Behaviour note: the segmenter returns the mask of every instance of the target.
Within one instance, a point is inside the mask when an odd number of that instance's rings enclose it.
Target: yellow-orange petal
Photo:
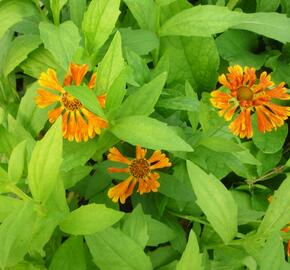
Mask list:
[[[72,83],[72,77],[70,73],[66,75],[64,79],[64,86],[70,86]]]
[[[82,116],[78,110],[76,110],[76,114],[77,130],[77,136],[80,142],[81,141],[88,141],[89,136],[88,135],[88,125],[84,120]]]
[[[139,146],[141,145],[136,145],[136,159],[141,159],[145,158],[146,152],[147,154],[147,149],[144,149]]]
[[[68,125],[68,121],[69,111],[65,111],[65,112],[62,117],[62,133],[64,138],[67,138]]]
[[[166,157],[166,155],[160,152],[162,151],[158,150],[155,150],[157,151],[154,151],[152,155],[148,160],[148,161],[150,164],[160,160],[165,157]]]
[[[92,113],[88,110],[84,108],[81,109],[81,110],[83,114],[84,114],[88,121],[89,129],[89,135],[93,133],[94,131],[96,134],[100,134],[102,128],[106,128],[107,126],[107,121],[106,121],[100,117],[99,117]]]
[[[107,94],[103,94],[103,95],[97,97],[98,100],[101,107],[104,108],[105,106]]]
[[[36,97],[36,103],[38,107],[43,108],[44,108],[60,100],[60,96],[53,94],[50,92],[43,89],[38,89],[37,91],[38,95]]]
[[[75,82],[75,85],[78,86],[82,83],[84,77],[88,70],[88,65],[86,64],[80,65],[72,63],[70,65],[70,72],[74,82]]]
[[[152,165],[150,165],[150,169],[153,170],[163,168],[172,166],[172,164],[167,157],[165,157],[161,159],[156,163]]]
[[[235,120],[230,124],[229,128],[233,134],[240,137],[241,138],[245,138],[245,137],[249,139],[250,138],[253,136],[253,132],[251,120],[251,110],[249,109],[245,109],[241,111],[241,112]]]
[[[109,153],[107,157],[108,159],[109,160],[118,162],[128,164],[128,165],[131,164],[131,161],[121,154],[121,152],[115,147],[113,147],[109,149]]]
[[[128,178],[120,183],[113,187],[108,190],[108,197],[114,202],[118,202],[119,199],[121,203],[124,204],[126,200],[132,193],[130,195],[128,191],[130,183],[133,178],[134,177],[130,176]],[[133,190],[132,191],[133,193]]]
[[[69,141],[73,141],[75,139],[76,127],[75,113],[72,110],[69,114],[68,127],[66,137]]]
[[[276,87],[267,91],[266,92],[265,94],[271,98],[284,100],[288,100],[290,99],[290,95],[287,93],[287,89],[283,86],[285,86],[285,83],[283,82]]]
[[[233,88],[231,84],[227,79],[225,75],[226,74],[223,74],[219,76],[218,79],[219,83],[221,84],[225,87],[229,89],[232,89]]]
[[[93,73],[90,80],[88,84],[88,88],[91,89],[93,89],[95,85],[96,79],[96,73]]]
[[[50,123],[54,123],[58,118],[61,114],[63,110],[63,108],[61,107],[59,107],[54,109],[50,111],[49,110],[48,116],[48,120],[49,118]]]
[[[156,180],[159,178],[159,174],[155,172],[149,175],[148,178],[144,179],[139,179],[139,185],[137,191],[138,192],[142,195],[142,194],[152,192],[157,192],[160,185],[160,183]]]
[[[57,77],[56,72],[52,69],[49,68],[46,73],[44,72],[41,73],[39,78],[38,82],[41,86],[46,87],[62,92],[63,90],[62,86],[60,85],[58,80]]]
[[[255,83],[257,78],[256,76],[256,72],[255,68],[244,67],[244,72],[243,85],[247,85],[247,87],[251,88],[254,84]]]

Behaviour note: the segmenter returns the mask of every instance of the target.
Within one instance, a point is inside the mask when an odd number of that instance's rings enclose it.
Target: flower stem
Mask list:
[[[32,200],[32,198],[25,193],[19,188],[14,184],[13,183],[9,183],[7,187],[9,191],[13,193],[19,197],[21,199],[25,201],[30,200]]]

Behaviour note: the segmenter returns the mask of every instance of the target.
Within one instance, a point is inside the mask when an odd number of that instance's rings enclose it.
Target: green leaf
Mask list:
[[[83,18],[86,8],[86,0],[69,0],[69,5],[70,17],[71,19],[74,23],[80,29],[82,24]]]
[[[150,30],[154,32],[156,31],[157,23],[158,12],[157,11],[157,7],[154,1],[152,0],[124,0],[124,1],[129,8],[131,12],[141,28],[146,30]]]
[[[279,188],[274,194],[273,199],[268,208],[260,226],[259,225],[258,233],[267,235],[274,231],[277,231],[281,229],[289,222],[290,218],[290,198],[289,194],[290,190],[290,176],[288,175],[286,179],[282,183]]]
[[[218,74],[217,72],[219,65],[219,57],[216,45],[213,38],[209,37],[167,37],[162,43],[161,50],[168,53],[170,65],[170,72],[168,78],[168,83],[177,81],[183,84],[187,80],[198,91],[213,90],[216,84]]]
[[[230,11],[228,8],[219,6],[207,5],[201,6],[201,5],[183,11],[174,16],[164,23],[160,30],[161,36],[171,35],[192,36],[197,36],[208,37],[214,34],[223,32],[230,28],[236,28],[251,31],[279,41],[285,43],[290,41],[290,19],[285,16],[286,15],[275,13],[256,13],[246,14],[246,13]],[[269,18],[271,18],[271,22],[269,22]]]
[[[14,25],[19,22],[23,20],[25,17],[29,17],[38,14],[35,12],[37,12],[36,8],[32,2],[28,0],[19,1],[17,0],[4,0],[6,1],[1,1],[0,6],[0,14],[1,22],[0,35],[0,39],[1,39],[6,31]]]
[[[61,126],[61,119],[59,118],[55,124],[51,127],[42,140],[37,142],[33,151],[31,159],[29,164],[28,175],[28,183],[32,194],[35,200],[42,202],[44,202],[48,199],[55,187],[58,181],[59,174],[59,170],[62,160],[62,150],[63,144]]]
[[[270,132],[262,133],[257,129],[256,124],[253,125],[254,132],[253,141],[256,146],[262,151],[265,153],[275,153],[279,151],[282,148],[288,133],[288,126],[286,123],[284,126],[280,127],[276,130],[274,130]]]
[[[61,172],[60,176],[64,185],[65,189],[68,189],[74,186],[78,182],[86,176],[92,171],[92,167],[88,166],[80,165],[82,166],[78,166],[72,169],[67,172]]]
[[[65,91],[67,92],[79,100],[84,106],[86,108],[93,113],[102,118],[106,118],[103,111],[97,98],[97,97],[92,90],[87,87],[89,86],[83,85],[81,86],[70,86],[64,87]]]
[[[38,83],[34,83],[26,89],[26,93],[25,94],[22,98],[20,102],[16,120],[28,131],[32,134],[33,137],[37,136],[39,132],[43,129],[44,126],[47,121],[48,115],[47,117],[48,111],[50,109],[42,109],[38,107],[34,101],[36,96],[37,96],[37,92],[36,92],[39,87]]]
[[[208,148],[214,151],[221,152],[227,152],[231,153],[234,152],[238,152],[245,151],[245,148],[244,148],[240,145],[232,141],[219,136],[214,136],[216,137],[206,137],[201,139],[198,143],[199,145],[203,145]]]
[[[257,0],[257,12],[269,12],[276,11],[280,4],[280,0]]]
[[[72,61],[74,55],[79,46],[80,36],[77,28],[72,21],[67,21],[58,26],[52,24],[47,22],[41,22],[39,26],[40,32],[40,36],[43,41],[45,49],[48,49],[55,58],[59,63],[64,70],[66,71],[69,65]]]
[[[52,11],[54,23],[57,25],[59,25],[60,21],[60,12],[64,5],[66,4],[67,0],[50,0],[50,7]]]
[[[10,157],[8,167],[8,173],[9,177],[12,182],[16,183],[20,180],[23,173],[26,162],[26,147],[27,141],[23,141],[17,145],[13,150]]]
[[[67,270],[85,270],[87,269],[85,257],[83,241],[82,237],[78,237],[72,236],[62,244],[55,252],[48,270],[60,270],[58,269]]]
[[[182,11],[178,13],[165,22],[162,26],[160,30],[161,36],[172,35],[191,36],[195,36],[208,37],[214,34],[222,32],[233,26],[238,25],[244,18],[245,14],[231,11],[228,8],[211,5],[206,5],[202,6],[200,5]]]
[[[151,51],[157,48],[159,44],[159,40],[155,33],[151,31],[138,29],[137,30],[133,30],[130,28],[121,28],[119,30],[121,34],[123,48],[128,48],[136,53],[136,54],[141,55],[145,55],[149,53]]]
[[[49,51],[42,47],[40,47],[29,54],[27,59],[20,64],[20,67],[23,69],[24,73],[30,76],[38,79],[40,74],[45,71],[49,68],[51,68],[55,70],[61,70],[62,68],[57,62],[53,56]]]
[[[26,59],[28,54],[34,50],[40,45],[41,41],[38,35],[24,35],[18,37],[13,41],[9,51],[7,55],[6,62],[3,68],[4,75],[6,76],[10,73],[22,62]]]
[[[117,117],[120,118],[132,115],[144,115],[148,116],[154,111],[154,107],[164,87],[166,81],[167,75],[166,73],[162,73],[162,74],[140,88],[135,92],[128,97],[122,104],[119,109],[117,113]]]
[[[232,65],[238,64],[242,66],[248,66],[253,67],[259,70],[265,62],[266,58],[266,54],[258,54],[252,53],[258,49],[258,37],[253,33],[245,31],[237,30],[228,30],[216,39],[218,50],[222,58],[226,60]]]
[[[197,198],[197,203],[200,207],[207,217],[213,228],[219,235],[225,243],[230,242],[235,236],[237,232],[237,215],[238,213],[237,206],[231,194],[222,183],[213,176],[207,174],[201,169],[193,163],[187,160],[187,167],[189,175],[192,185]]]
[[[181,97],[176,97],[170,98],[160,99],[156,105],[156,107],[160,107],[168,109],[177,110],[185,110],[189,112],[198,112],[199,104],[200,103],[196,100],[191,99],[193,98],[188,97],[184,97],[180,96]]]
[[[277,231],[269,236],[265,245],[261,252],[260,260],[259,261],[260,269],[263,270],[278,270],[282,269],[282,266],[285,261],[284,248],[283,244],[283,240]]]
[[[176,270],[186,270],[190,269],[199,270],[203,270],[204,268],[202,265],[202,258],[200,253],[199,255],[199,248],[197,239],[195,234],[193,230],[191,230],[189,236],[188,242],[186,247],[179,262],[177,263]]]
[[[152,266],[149,257],[147,257],[139,245],[135,241],[119,230],[113,228],[109,228],[101,232],[91,235],[85,237],[86,241],[94,260],[95,264],[103,270],[117,270],[121,269],[136,270],[151,270]]]
[[[108,208],[105,205],[89,204],[90,205],[82,206],[68,214],[60,224],[60,227],[64,232],[75,235],[87,235],[92,234],[105,229],[119,221],[123,217],[124,213]]]
[[[17,209],[21,207],[24,202],[21,200],[7,196],[0,195],[0,223],[4,223],[2,222],[13,212]],[[0,169],[0,179],[1,177],[2,178],[1,171]],[[1,178],[0,183],[3,180]],[[0,185],[1,187],[1,184]]]
[[[165,243],[174,239],[176,236],[173,230],[165,224],[157,220],[152,218],[148,215],[146,215],[146,219],[148,228],[148,233],[149,237],[147,245],[150,246],[157,246],[162,243]]]
[[[16,264],[20,262],[28,251],[29,246],[31,238],[33,231],[32,229],[36,219],[36,215],[33,204],[27,201],[21,208],[18,208],[9,215],[3,222],[0,226],[0,243],[1,241],[0,250],[0,268],[4,269],[5,268]]]
[[[90,54],[94,54],[98,52],[98,51],[106,41],[111,34],[114,28],[120,12],[119,10],[120,0],[92,0],[84,16],[84,19],[82,24],[82,28],[84,33],[85,39],[85,46],[87,50]]]
[[[134,145],[138,144],[144,147],[157,150],[159,149],[171,151],[182,151],[189,152],[193,151],[190,145],[189,145],[182,139],[171,129],[164,123],[149,117],[141,116],[132,116],[130,117],[122,118],[115,121],[115,123],[110,129],[118,138]]]
[[[138,206],[134,208],[133,212],[126,216],[125,220],[122,226],[122,231],[137,242],[142,249],[144,249],[149,239],[148,230],[148,226],[146,220],[146,218],[143,212],[141,205],[139,204]]]
[[[98,66],[97,72],[96,87],[98,93],[102,93],[107,92],[119,75],[124,68],[124,60],[122,55],[122,51],[121,38],[119,31],[115,35],[113,40],[106,54],[101,62]]]

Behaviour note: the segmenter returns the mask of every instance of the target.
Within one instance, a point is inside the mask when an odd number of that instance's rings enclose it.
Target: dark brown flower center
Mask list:
[[[80,109],[82,107],[82,103],[77,99],[68,93],[66,92],[62,94],[61,101],[64,106],[67,110],[74,111]]]
[[[135,177],[138,178],[143,178],[147,176],[149,174],[150,170],[150,166],[147,160],[145,159],[134,159],[129,166],[130,173]]]
[[[243,86],[239,88],[237,94],[237,99],[240,101],[250,101],[252,100],[254,95],[252,90],[250,88]]]

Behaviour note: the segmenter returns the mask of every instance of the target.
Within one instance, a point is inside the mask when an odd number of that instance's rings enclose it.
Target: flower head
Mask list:
[[[216,90],[211,93],[211,103],[220,110],[219,115],[224,117],[226,121],[231,121],[236,112],[238,112],[237,116],[230,125],[229,128],[233,134],[242,138],[251,138],[253,134],[251,115],[255,112],[257,116],[258,130],[263,133],[282,126],[290,114],[290,107],[278,105],[272,102],[274,99],[289,100],[290,96],[287,92],[284,81],[275,87],[270,76],[266,72],[262,72],[258,80],[254,68],[245,67],[244,70],[239,64],[228,68],[229,72],[228,74],[219,76],[219,81],[226,89],[226,93],[220,90]]]
[[[59,82],[56,73],[53,69],[48,69],[46,73],[44,71],[40,76],[38,82],[42,88],[37,89],[36,103],[40,108],[44,108],[55,103],[57,106],[48,113],[48,118],[50,123],[54,123],[61,115],[62,119],[62,127],[63,137],[70,141],[75,140],[78,142],[85,141],[89,138],[93,138],[96,134],[100,134],[102,128],[107,127],[107,122],[84,107],[80,101],[65,91],[63,87],[72,85],[73,84],[77,86],[81,85],[88,70],[88,64],[80,65],[71,63],[67,74],[62,85]],[[96,74],[94,73],[87,85],[89,89],[95,88],[94,87],[96,79]],[[96,98],[96,102],[99,102],[103,108],[105,104],[105,95]]]
[[[138,144],[136,147],[136,158],[131,160],[130,160],[122,155],[117,148],[114,147],[109,150],[108,160],[114,161],[126,164],[128,166],[124,168],[110,168],[107,170],[111,173],[117,173],[121,172],[129,174],[129,177],[109,190],[107,195],[115,202],[119,201],[124,204],[126,200],[133,192],[134,188],[137,183],[139,184],[137,190],[141,195],[144,193],[148,193],[152,191],[157,192],[160,185],[158,181],[159,175],[156,171],[155,173],[154,170],[166,167],[170,167],[171,164],[165,154],[160,151],[155,151],[149,159],[145,158],[147,150],[141,148]]]

